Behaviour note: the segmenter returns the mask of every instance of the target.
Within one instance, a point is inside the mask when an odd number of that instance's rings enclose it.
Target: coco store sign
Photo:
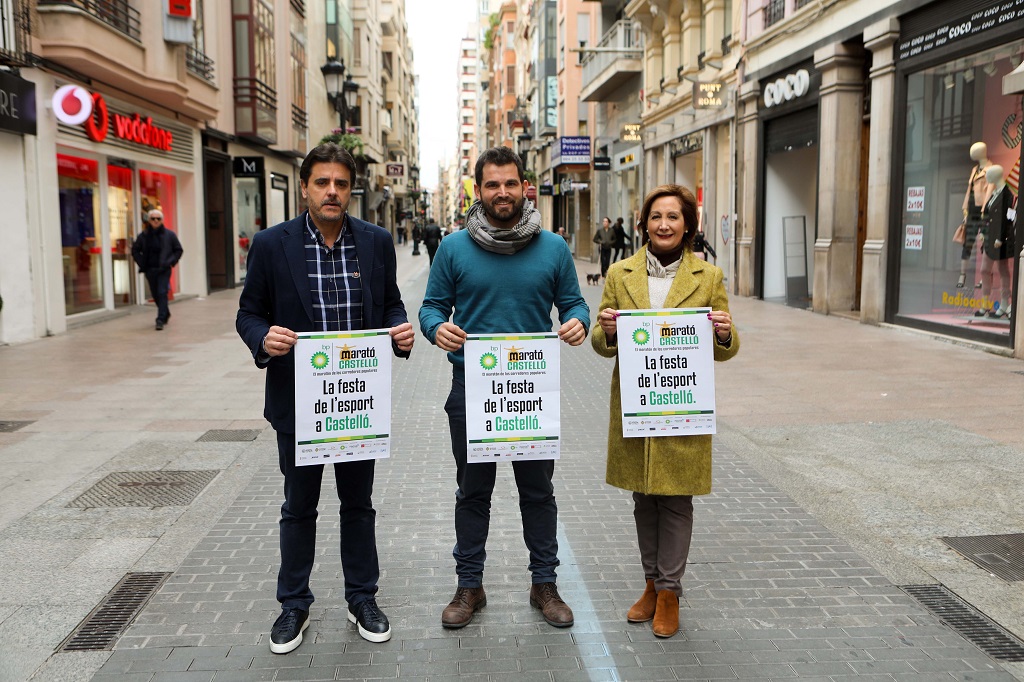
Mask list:
[[[89,139],[98,142],[103,142],[111,131],[119,138],[143,146],[150,147],[164,151],[170,151],[173,143],[173,133],[154,124],[151,117],[142,118],[138,113],[127,115],[116,113],[111,114],[105,100],[100,93],[91,93],[78,85],[65,85],[57,90],[52,99],[52,107],[56,117],[62,123],[72,126],[82,125]]]
[[[765,88],[763,98],[766,107],[772,107],[804,96],[810,90],[810,75],[806,69],[801,69],[796,72],[785,76],[767,84]]]

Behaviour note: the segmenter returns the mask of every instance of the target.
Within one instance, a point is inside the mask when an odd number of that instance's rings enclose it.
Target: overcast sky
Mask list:
[[[419,80],[420,185],[427,188],[434,188],[438,185],[437,163],[447,161],[454,151],[458,134],[457,73],[460,42],[475,19],[476,0],[406,0],[406,17],[413,50],[414,70]]]

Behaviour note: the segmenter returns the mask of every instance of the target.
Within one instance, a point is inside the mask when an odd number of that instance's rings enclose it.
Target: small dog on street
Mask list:
[[[588,285],[599,285],[601,276],[599,273],[588,273],[586,276]]]

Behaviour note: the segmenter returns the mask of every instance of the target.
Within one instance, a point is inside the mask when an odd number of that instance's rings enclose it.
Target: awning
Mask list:
[[[1013,94],[1024,93],[1024,61],[1016,69],[1003,78],[1002,89],[1004,95],[1009,95]]]

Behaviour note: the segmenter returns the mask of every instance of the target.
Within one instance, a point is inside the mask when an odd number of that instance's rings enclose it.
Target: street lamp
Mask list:
[[[339,114],[340,128],[342,134],[347,133],[347,124],[350,112],[356,109],[359,85],[351,79],[351,73],[346,77],[346,69],[344,63],[330,57],[326,63],[320,69],[325,79],[326,89],[328,99]]]

